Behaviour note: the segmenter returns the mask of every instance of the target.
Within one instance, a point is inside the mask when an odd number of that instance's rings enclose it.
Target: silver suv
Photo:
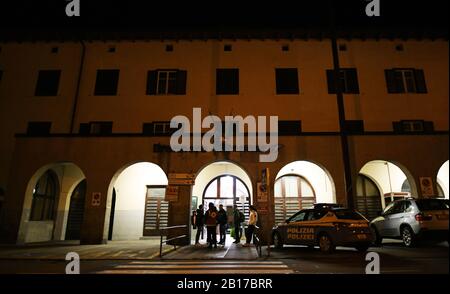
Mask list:
[[[380,216],[371,221],[370,226],[375,236],[375,240],[376,245],[381,245],[383,238],[388,238],[401,239],[406,247],[413,247],[419,239],[437,240],[442,241],[446,240],[448,243],[449,217],[449,209],[448,202],[438,199],[406,199],[392,202],[384,209]]]

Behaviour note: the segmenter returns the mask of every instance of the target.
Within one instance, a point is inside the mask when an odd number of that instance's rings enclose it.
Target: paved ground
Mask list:
[[[160,244],[160,237],[155,237],[137,241],[109,241],[108,244],[98,245],[79,245],[78,242],[70,241],[61,242],[49,244],[35,244],[24,246],[0,246],[0,260],[11,259],[15,260],[19,259],[64,260],[67,253],[72,252],[77,252],[82,260],[120,260],[127,259],[148,260],[159,256]],[[173,246],[163,245],[163,254],[174,250]]]
[[[0,273],[65,273],[66,262],[64,259],[65,253],[72,251],[79,253],[81,258],[81,273],[116,274],[182,274],[186,273],[203,274],[216,274],[236,273],[247,274],[270,273],[364,273],[367,263],[365,259],[366,255],[350,248],[339,248],[334,254],[323,254],[317,249],[289,246],[279,250],[272,249],[267,257],[267,248],[263,248],[263,257],[258,258],[255,247],[248,248],[228,243],[223,247],[215,249],[209,249],[204,246],[188,246],[168,253],[160,260],[158,256],[159,244],[154,240],[130,242],[112,242],[106,245],[92,245],[78,246],[71,244],[48,246],[36,246],[17,248],[0,247]],[[409,274],[420,274],[449,273],[448,244],[426,245],[411,249],[405,248],[398,242],[389,240],[380,248],[372,248],[368,250],[379,254],[381,273],[392,274],[400,273]],[[171,246],[165,249],[170,250]]]

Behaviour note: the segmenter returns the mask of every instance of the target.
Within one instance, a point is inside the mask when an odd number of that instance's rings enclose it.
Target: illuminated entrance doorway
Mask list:
[[[236,163],[229,161],[216,161],[205,166],[197,173],[194,186],[192,188],[191,208],[191,213],[199,208],[200,203],[204,205],[204,211],[206,211],[210,202],[214,203],[217,208],[221,203],[227,212],[229,223],[229,228],[231,228],[233,205],[236,204],[239,210],[244,213],[246,220],[248,220],[249,214],[249,206],[253,200],[253,189],[251,179],[246,171]],[[194,243],[196,230],[191,230],[191,242]],[[205,238],[199,242],[206,242]],[[229,237],[226,242],[230,241]]]
[[[229,216],[231,215],[235,204],[237,208],[244,213],[244,214],[248,219],[250,200],[250,193],[248,188],[242,180],[235,176],[227,175],[223,175],[215,178],[207,185],[203,195],[203,204],[206,209],[211,201],[217,208],[221,203]]]

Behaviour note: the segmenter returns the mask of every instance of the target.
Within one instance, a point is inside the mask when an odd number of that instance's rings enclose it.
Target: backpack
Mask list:
[[[239,222],[241,223],[245,222],[245,216],[240,210],[239,212]]]

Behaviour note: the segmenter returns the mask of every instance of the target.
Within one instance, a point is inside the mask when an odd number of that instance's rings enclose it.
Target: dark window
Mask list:
[[[419,199],[421,200],[416,200],[416,203],[420,211],[439,210],[447,210],[449,209],[447,205],[446,205],[444,201],[437,199]]]
[[[91,122],[90,125],[90,133],[93,134],[102,134],[100,135],[107,134],[111,134],[112,132],[112,122]]]
[[[80,123],[80,126],[79,133],[85,135],[91,134],[98,135],[104,135],[111,134],[112,132],[112,127],[113,123],[111,122],[105,121],[107,122],[98,122]]]
[[[364,218],[362,215],[355,211],[346,209],[338,209],[340,210],[335,210],[333,211],[338,219],[355,220],[363,220]]]
[[[118,83],[119,79],[119,70],[113,69],[109,70],[97,70],[97,74],[96,79],[94,95],[103,96],[113,96],[117,94]]]
[[[55,53],[54,54],[58,53],[59,49],[58,47],[52,47],[51,49],[51,53]]]
[[[79,134],[86,135],[90,133],[90,124],[88,123],[80,123],[79,132]]]
[[[239,69],[217,69],[216,72],[216,94],[219,95],[235,95],[239,94]]]
[[[275,69],[276,75],[276,93],[279,94],[299,94],[298,72],[296,68],[284,68],[282,69]]]
[[[58,188],[58,183],[57,176],[51,170],[47,170],[39,179],[36,185],[33,190],[33,196],[30,217],[30,221],[41,221],[54,220],[57,202]]]
[[[403,44],[399,44],[395,46],[396,51],[404,51],[404,48]]]
[[[60,70],[40,70],[38,74],[38,77],[35,90],[35,96],[56,96],[58,92],[60,76],[61,72]]]
[[[289,45],[283,45],[281,49],[283,50],[281,51],[289,51],[290,50]]]
[[[46,135],[50,133],[51,126],[51,122],[29,122],[27,128],[27,134],[30,135]]]
[[[346,120],[345,123],[345,131],[350,134],[360,134],[364,132],[364,124],[362,120]]]
[[[434,130],[434,125],[432,121],[416,120],[400,120],[402,121],[393,122],[393,126],[394,132],[400,133],[429,132],[433,132]]]
[[[165,46],[165,51],[168,52],[172,52],[174,49],[173,45],[169,44]]]
[[[339,77],[337,81],[337,86],[341,88],[342,93],[349,94],[359,94],[359,86],[357,74],[357,70],[353,68],[347,69],[341,69],[340,72]],[[334,94],[337,92],[335,86],[336,88],[336,81],[335,77],[334,70],[327,70],[328,94]]]
[[[225,45],[224,46],[224,51],[228,52],[232,51],[232,45],[227,44]]]
[[[147,86],[146,95],[186,95],[187,71],[183,70],[155,70],[153,71],[148,71],[147,80]]]
[[[298,135],[301,133],[302,129],[301,121],[297,121],[293,120],[291,121],[279,121],[278,124],[278,134],[281,136],[293,136]]]
[[[172,130],[170,127],[170,122],[153,122],[153,132],[155,135],[159,135],[170,134]]]
[[[427,93],[427,89],[423,70],[417,69],[386,69],[385,72],[385,76],[387,87],[388,93]]]
[[[108,52],[111,53],[115,53],[116,51],[116,47],[115,46],[112,46],[108,47]]]

